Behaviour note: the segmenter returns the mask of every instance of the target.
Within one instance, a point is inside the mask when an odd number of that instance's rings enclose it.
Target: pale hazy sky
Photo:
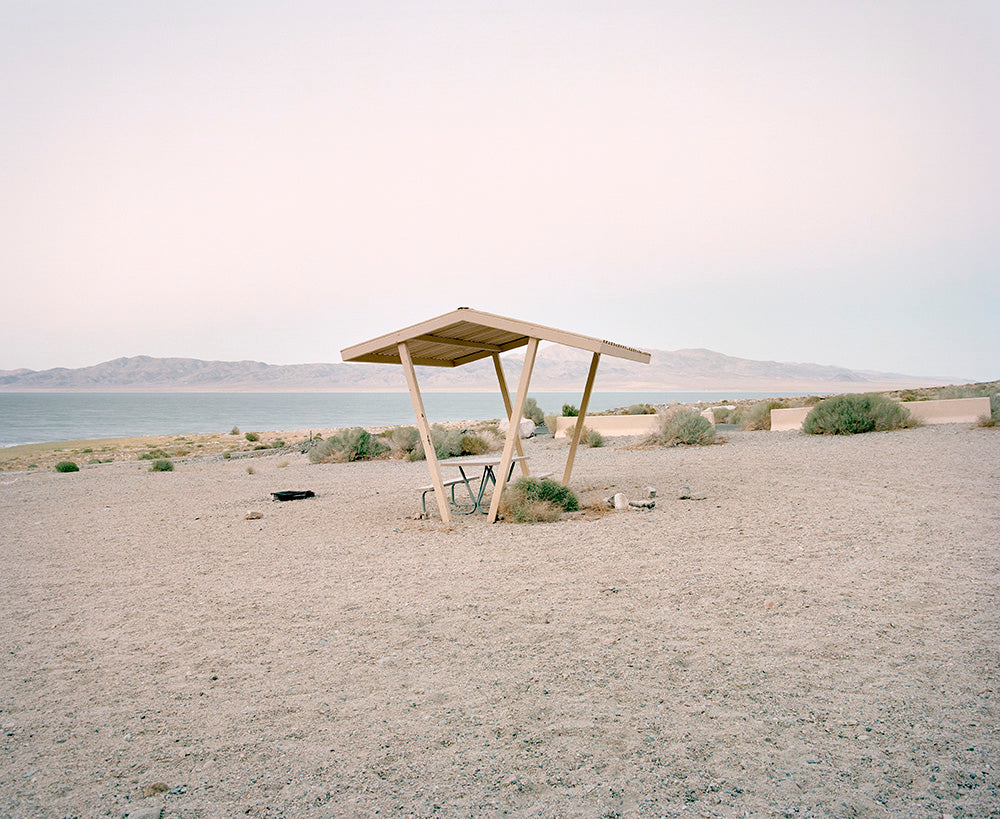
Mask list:
[[[136,354],[293,363],[339,360],[340,348],[465,305],[647,348],[705,347],[741,357],[822,363],[923,375],[1000,379],[1000,3],[985,2],[543,2],[168,2],[0,0],[0,369],[74,367]]]

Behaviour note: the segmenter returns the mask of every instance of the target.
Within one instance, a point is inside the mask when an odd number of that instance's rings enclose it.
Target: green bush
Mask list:
[[[691,408],[681,407],[665,413],[661,417],[660,428],[645,440],[645,442],[665,446],[690,445],[708,445],[714,443],[716,430],[710,421]]]
[[[731,411],[728,407],[722,406],[720,407],[716,407],[712,409],[714,419],[717,424],[722,423],[727,423],[730,418]]]
[[[61,461],[55,465],[55,471],[62,473],[75,472],[79,472],[79,467],[75,462],[69,461]]]
[[[991,414],[980,419],[980,425],[986,427],[993,427],[1000,426],[1000,393],[994,393],[989,396],[990,400]]]
[[[522,477],[504,491],[502,506],[504,516],[515,522],[550,522],[558,519],[563,512],[570,512],[579,510],[578,499],[571,489],[553,480],[528,478]]]
[[[389,446],[380,439],[372,435],[366,430],[359,427],[342,430],[321,442],[310,450],[309,459],[313,463],[348,462],[370,460],[389,450]]]
[[[825,399],[814,406],[803,422],[803,431],[808,434],[855,434],[876,431],[884,431],[916,426],[917,422],[910,415],[909,411],[899,403],[883,395],[871,394],[844,394]]]
[[[244,437],[249,442],[255,442],[259,441],[259,434],[255,432],[247,432]]]
[[[578,417],[579,411],[577,407],[573,405],[569,404],[564,404],[562,408],[562,415],[565,417]]]
[[[783,401],[771,399],[755,403],[747,410],[741,414],[739,423],[742,430],[771,430],[771,418],[770,414],[772,409],[784,408],[788,405]]]
[[[599,431],[585,427],[581,436],[584,443],[589,447],[596,448],[603,447],[605,444],[605,440]]]
[[[158,459],[153,462],[150,467],[150,471],[155,472],[164,472],[173,471],[175,465],[168,459]]]
[[[151,460],[163,458],[168,458],[169,454],[164,450],[160,448],[153,448],[147,452],[139,455],[137,459],[144,460]]]
[[[636,404],[628,406],[621,414],[628,415],[652,415],[657,413],[656,407],[648,403]]]
[[[524,417],[532,420],[537,425],[543,424],[545,419],[544,412],[538,407],[536,399],[528,397],[525,403],[524,413]]]

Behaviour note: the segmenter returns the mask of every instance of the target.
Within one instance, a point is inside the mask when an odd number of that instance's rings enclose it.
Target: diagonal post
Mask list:
[[[446,523],[450,523],[450,513],[439,466],[430,433],[430,429],[426,416],[411,355],[407,343],[403,342],[398,344],[398,350],[406,378],[416,418],[416,422],[423,446],[441,518]]]
[[[538,338],[529,337],[516,395],[510,418],[510,423],[501,460],[496,477],[496,483],[487,519],[489,523],[494,523],[497,518],[502,494],[506,484],[515,449],[515,442],[519,442],[519,428],[525,405],[531,376],[539,342]]]
[[[512,408],[506,380],[500,357],[498,353],[493,353],[493,360],[509,424],[512,414]],[[522,446],[519,435],[515,442],[517,454],[523,457],[524,454]],[[521,466],[522,474],[527,477],[530,473],[527,461],[521,460]]]
[[[594,353],[587,379],[576,424],[574,430],[562,482],[568,486],[577,450],[582,434],[585,422],[586,413],[600,358],[600,353]]]

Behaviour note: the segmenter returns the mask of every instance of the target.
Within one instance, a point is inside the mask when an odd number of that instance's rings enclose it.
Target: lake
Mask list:
[[[41,442],[135,436],[227,432],[237,425],[242,431],[327,429],[340,427],[414,424],[414,416],[409,393],[0,393],[0,447]],[[504,411],[499,393],[461,393],[429,392],[422,395],[430,422],[491,419],[501,417]],[[660,404],[701,401],[723,402],[728,399],[770,397],[772,393],[650,392],[595,392],[591,398],[590,411],[598,411],[640,403]],[[579,405],[581,393],[559,392],[532,392],[532,396],[547,414],[560,414],[563,404]]]

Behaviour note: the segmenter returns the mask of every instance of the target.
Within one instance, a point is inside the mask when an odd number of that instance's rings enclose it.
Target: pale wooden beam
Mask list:
[[[493,359],[496,373],[508,420],[510,422],[512,411],[512,406],[503,367],[498,353],[493,353]],[[517,455],[521,456],[525,455],[524,454],[519,434],[516,440]],[[530,471],[527,461],[521,461],[520,463],[523,475],[528,476]]]
[[[398,345],[399,356],[402,363],[408,386],[418,428],[435,492],[439,511],[442,519],[446,523],[450,523],[450,513],[444,487],[431,436],[430,431],[417,381],[413,362],[406,341]]]
[[[424,334],[416,337],[414,340],[459,347],[465,347],[483,351],[494,352],[500,352],[501,348],[496,345],[483,342],[473,341],[442,336],[431,334]]]
[[[588,405],[600,358],[600,353],[594,352],[584,391],[577,421],[574,430],[562,483],[568,486],[577,450],[582,434]]]
[[[501,460],[496,475],[496,482],[487,520],[490,524],[496,521],[503,491],[505,487],[515,448],[515,443],[519,443],[519,425],[522,418],[539,341],[537,338],[531,337],[528,342],[520,377],[518,389],[510,417],[510,423]]]

